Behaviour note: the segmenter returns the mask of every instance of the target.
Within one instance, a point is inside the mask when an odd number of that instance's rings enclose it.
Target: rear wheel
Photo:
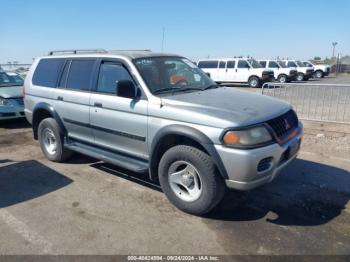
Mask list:
[[[303,81],[304,79],[304,74],[302,73],[298,73],[296,79],[298,81]]]
[[[40,122],[38,129],[38,136],[41,149],[45,156],[50,160],[56,162],[62,162],[68,159],[72,154],[72,152],[64,148],[63,143],[63,137],[59,131],[59,127],[55,119],[51,118],[46,118]]]
[[[222,200],[226,188],[223,179],[218,172],[210,156],[195,147],[184,145],[180,145],[171,148],[164,154],[160,161],[159,168],[159,180],[163,191],[171,203],[181,210],[191,214],[200,215],[207,213],[211,210]]]
[[[258,77],[252,76],[254,77],[249,78],[249,81],[248,82],[250,87],[255,88],[259,87],[260,85],[260,81]]]

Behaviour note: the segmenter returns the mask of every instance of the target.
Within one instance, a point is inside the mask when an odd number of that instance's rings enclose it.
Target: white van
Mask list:
[[[297,68],[290,68],[284,65],[284,64],[277,60],[258,60],[259,62],[264,68],[269,69],[274,71],[274,74],[277,81],[281,83],[285,83],[296,80],[297,74],[298,73],[296,69]]]
[[[199,68],[200,68],[212,78],[215,82],[220,83],[247,83],[251,87],[261,87],[263,83],[268,82],[274,81],[274,72],[271,70],[267,70],[260,65],[257,61],[251,58],[223,58],[221,59],[207,59],[199,60],[197,64]]]
[[[314,68],[312,67],[306,67],[304,63],[298,60],[284,60],[282,61],[285,66],[292,68],[296,68],[298,72],[296,81],[297,80],[298,81],[308,80],[313,77],[314,72]]]

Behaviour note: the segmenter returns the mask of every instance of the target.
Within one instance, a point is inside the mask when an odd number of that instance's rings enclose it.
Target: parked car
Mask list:
[[[309,61],[304,61],[305,66],[309,68],[313,68],[314,70],[314,75],[312,75],[316,78],[322,78],[329,75],[330,73],[330,69],[331,69],[330,65],[324,64],[315,64]]]
[[[301,143],[303,126],[289,104],[271,97],[226,87],[220,87],[192,62],[182,56],[149,52],[135,51],[112,53],[106,52],[86,53],[75,50],[70,55],[66,50],[64,56],[57,53],[36,59],[29,72],[24,84],[25,102],[25,114],[33,129],[34,138],[38,140],[44,155],[51,161],[64,162],[76,151],[138,173],[148,173],[151,180],[159,182],[163,191],[171,202],[180,209],[193,214],[200,215],[211,211],[223,198],[225,187],[241,190],[248,190],[272,181],[297,155]]]
[[[263,68],[257,61],[251,58],[224,58],[222,59],[211,59],[199,60],[197,64],[205,73],[209,74],[212,79],[218,83],[240,83],[249,84],[250,87],[261,87],[265,82],[269,82],[274,81],[274,74],[272,70],[268,70]]]
[[[314,68],[312,68],[306,67],[304,63],[298,60],[282,60],[283,64],[284,65],[291,68],[296,68],[297,72],[298,71],[296,79],[298,81],[306,81],[312,78],[314,72]]]
[[[264,68],[274,71],[275,78],[278,82],[283,83],[285,83],[296,80],[297,74],[298,73],[296,69],[290,68],[285,65],[279,61],[275,60],[258,60],[258,61],[262,66]]]
[[[24,106],[22,92],[23,80],[18,74],[11,72],[0,71],[0,121],[9,119],[18,118],[24,117]]]

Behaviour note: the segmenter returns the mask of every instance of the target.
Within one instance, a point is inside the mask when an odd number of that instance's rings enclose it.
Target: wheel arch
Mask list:
[[[33,111],[32,126],[34,138],[36,141],[38,138],[38,127],[41,121],[46,118],[51,117],[55,119],[58,125],[60,130],[59,130],[61,134],[66,135],[67,131],[63,123],[63,122],[56,111],[53,106],[47,103],[43,102],[41,102],[36,105]]]
[[[219,172],[224,179],[229,178],[220,157],[216,150],[212,141],[202,132],[194,128],[188,126],[178,125],[171,125],[160,129],[155,136],[152,143],[150,153],[150,170],[149,175],[151,180],[155,181],[158,180],[158,168],[159,162],[164,153],[170,148],[176,145],[180,144],[184,144],[194,146],[202,150],[206,153],[211,157]]]

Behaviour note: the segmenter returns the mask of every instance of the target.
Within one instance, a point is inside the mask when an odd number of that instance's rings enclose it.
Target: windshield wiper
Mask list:
[[[213,84],[208,86],[201,90],[205,90],[217,88],[220,86],[216,84]]]
[[[159,89],[153,92],[153,94],[160,94],[164,93],[171,92],[181,89],[180,87],[176,88],[172,87],[171,88],[167,88]]]

